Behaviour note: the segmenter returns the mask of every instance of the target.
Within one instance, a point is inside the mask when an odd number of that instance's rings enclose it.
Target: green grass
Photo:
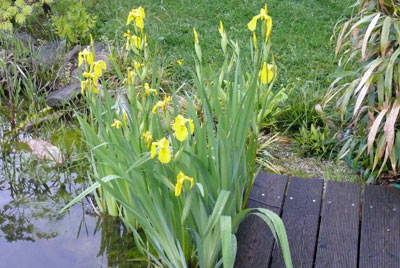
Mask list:
[[[120,0],[105,0],[92,7],[98,17],[98,21],[95,31],[95,38],[113,43],[119,46],[123,46],[124,40],[122,36],[125,30],[125,19],[131,9],[140,6],[144,7],[146,11],[146,30],[152,42],[157,42],[160,48],[163,65],[167,70],[171,78],[178,86],[185,81],[191,82],[192,76],[190,67],[194,65],[192,28],[195,27],[198,31],[205,61],[209,63],[217,62],[222,59],[222,54],[219,44],[219,34],[217,30],[219,19],[223,22],[230,38],[237,40],[242,48],[242,54],[246,58],[249,53],[248,44],[251,33],[247,28],[247,24],[265,3],[261,0],[252,1],[246,0],[221,0],[217,1],[205,0],[196,1],[190,0],[141,0],[132,2]],[[329,76],[335,71],[336,67],[334,56],[334,41],[330,41],[334,26],[339,19],[350,14],[346,7],[353,1],[347,0],[324,1],[320,0],[268,0],[269,13],[273,19],[272,48],[278,67],[278,84],[294,83],[294,90],[288,103],[294,107],[287,113],[282,115],[280,130],[289,126],[296,131],[304,122],[308,125],[317,120],[317,116],[313,108],[321,99],[332,80]],[[175,61],[179,59],[184,59],[184,67],[179,67]],[[307,104],[303,105],[305,95],[307,99]]]
[[[194,64],[193,53],[193,39],[192,28],[195,27],[199,33],[200,41],[205,61],[209,63],[218,62],[223,58],[219,43],[220,36],[217,29],[219,21],[223,22],[230,38],[238,41],[242,49],[242,54],[245,59],[249,53],[248,45],[251,34],[246,25],[264,4],[264,0],[221,0],[217,1],[205,0],[138,0],[134,1],[118,0],[109,0],[99,1],[89,0],[85,2],[91,12],[97,16],[97,22],[93,34],[96,40],[107,42],[122,48],[125,41],[122,34],[126,31],[126,19],[130,10],[139,6],[145,7],[146,13],[145,27],[151,43],[157,43],[161,51],[162,64],[167,72],[169,80],[173,81],[177,87],[186,81],[190,86],[192,78],[191,68]],[[321,99],[332,80],[330,76],[336,69],[334,54],[334,41],[330,41],[336,21],[348,15],[350,11],[345,9],[355,0],[268,0],[269,13],[273,20],[272,43],[272,51],[278,65],[278,84],[294,83],[294,90],[288,103],[292,107],[292,111],[282,115],[280,130],[290,125],[295,131],[304,123],[308,125],[318,120],[313,108]],[[65,8],[65,1],[58,1],[52,7],[56,15]],[[181,67],[175,62],[179,59],[184,59],[185,64]],[[305,95],[307,99],[307,104],[303,106]]]
[[[97,22],[93,34],[95,40],[109,43],[117,47],[123,48],[125,41],[122,34],[126,31],[126,18],[130,10],[139,6],[145,7],[146,13],[145,27],[151,44],[157,43],[160,50],[161,63],[168,79],[177,87],[186,82],[189,90],[192,83],[194,60],[193,38],[192,27],[196,28],[199,34],[204,60],[208,63],[220,62],[223,58],[222,52],[219,44],[220,37],[217,29],[219,21],[222,20],[230,38],[239,42],[243,58],[249,58],[249,41],[251,34],[246,25],[264,4],[264,0],[221,0],[217,1],[205,0],[138,0],[134,1],[118,0],[106,0],[102,1],[88,0],[84,2],[97,17]],[[286,105],[290,108],[279,116],[275,129],[281,132],[289,129],[288,135],[294,136],[302,125],[308,127],[313,123],[320,126],[324,123],[313,107],[320,102],[333,79],[329,76],[334,73],[337,66],[334,56],[335,39],[330,40],[336,23],[339,19],[349,16],[350,11],[346,8],[356,0],[268,0],[269,13],[273,20],[272,41],[272,53],[278,66],[278,80],[275,88],[289,85],[293,88]],[[52,7],[55,13],[66,8],[62,0],[56,2]],[[337,114],[332,110],[327,110],[328,118],[333,119],[337,118]],[[185,62],[181,68],[176,62],[180,58]],[[50,39],[55,36],[48,30]],[[31,21],[42,21],[36,18]],[[50,29],[48,24],[45,29]]]

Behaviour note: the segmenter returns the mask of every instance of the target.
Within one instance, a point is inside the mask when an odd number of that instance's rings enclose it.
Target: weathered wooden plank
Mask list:
[[[315,264],[315,268],[353,268],[357,267],[358,249],[359,221],[360,199],[361,188],[359,184],[348,183],[340,182],[328,181],[325,197],[323,201],[319,234]]]
[[[282,218],[284,222],[288,237],[292,257],[293,267],[300,268],[311,268],[313,264],[316,246],[321,206],[324,181],[319,179],[311,179],[291,178],[289,183],[288,190],[284,203],[282,213]],[[285,267],[282,255],[282,250],[276,246],[273,251],[271,268],[280,268]]]
[[[362,214],[361,232],[360,253],[360,257],[359,268],[365,268],[387,267],[393,268],[400,267],[400,190],[394,188],[390,188],[378,186],[366,186],[364,194],[364,200]]]
[[[238,246],[235,267],[238,268],[256,268],[268,267],[269,264],[274,242],[273,236],[266,223],[257,217],[252,215],[242,222],[239,228],[237,235]],[[278,214],[280,213],[283,199],[287,183],[287,176],[276,175],[265,173],[260,173],[257,178],[253,186],[247,205],[248,208],[256,208],[260,207],[269,209]]]

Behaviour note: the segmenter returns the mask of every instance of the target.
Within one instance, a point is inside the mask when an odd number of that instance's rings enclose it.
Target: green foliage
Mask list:
[[[115,88],[113,84],[102,81],[103,94],[95,94],[99,90],[98,79],[102,74],[98,67],[103,66],[103,62],[93,62],[93,55],[85,49],[80,55],[80,62],[85,64],[86,70],[82,84],[90,110],[89,115],[84,114],[79,118],[85,139],[91,152],[91,160],[96,182],[76,199],[99,188],[104,195],[106,206],[117,204],[113,207],[132,231],[139,246],[158,267],[193,267],[208,268],[221,266],[233,268],[237,247],[235,233],[240,223],[250,214],[255,214],[268,224],[280,244],[286,267],[292,267],[288,242],[284,226],[279,216],[266,209],[244,209],[250,190],[255,178],[257,148],[259,127],[262,117],[258,118],[258,112],[266,111],[266,104],[258,97],[271,86],[275,72],[275,65],[266,63],[271,60],[269,56],[270,39],[266,38],[267,20],[259,22],[261,26],[259,43],[250,43],[254,49],[251,69],[245,68],[241,61],[239,44],[229,39],[221,24],[219,29],[224,59],[219,67],[220,73],[203,62],[201,43],[202,37],[193,29],[195,54],[194,89],[187,93],[187,98],[178,97],[175,90],[171,96],[161,91],[156,52],[152,54],[146,43],[146,33],[143,28],[144,9],[131,10],[128,21],[134,24],[134,30],[124,33],[127,40],[126,48],[132,64],[125,75],[112,60],[120,81],[125,81],[125,91]],[[137,230],[139,225],[155,253],[151,254]],[[109,84],[114,93],[107,90]]]
[[[299,145],[299,154],[303,156],[318,156],[319,158],[328,156],[333,150],[336,144],[336,139],[332,138],[330,132],[329,127],[325,125],[324,127],[316,126],[313,124],[311,124],[311,128],[309,129],[304,125],[300,128],[299,133],[296,137],[296,140]]]
[[[352,131],[341,151],[340,157],[345,157],[355,166],[359,166],[365,169],[364,174],[369,174],[368,183],[384,172],[390,171],[397,174],[400,161],[400,136],[397,120],[400,108],[399,94],[400,84],[400,49],[398,45],[400,41],[399,2],[390,1],[364,0],[357,2],[358,12],[351,19],[344,23],[338,37],[336,53],[343,51],[341,55],[339,70],[329,92],[328,99],[333,99],[339,96],[337,106],[341,113],[342,120]]]
[[[39,0],[41,1],[35,0],[17,0],[14,2],[11,0],[2,0],[0,6],[0,30],[9,31],[13,31],[13,22],[18,23],[16,24],[22,25],[25,21],[27,16],[29,16],[33,11],[33,9],[39,7],[45,3],[50,3],[54,0]]]
[[[66,39],[70,44],[83,43],[87,42],[89,39],[90,32],[96,23],[96,16],[92,15],[88,12],[86,8],[80,0],[79,2],[73,1],[69,1],[69,6],[64,15],[53,16],[52,19],[55,29],[56,34],[60,36],[62,39]]]

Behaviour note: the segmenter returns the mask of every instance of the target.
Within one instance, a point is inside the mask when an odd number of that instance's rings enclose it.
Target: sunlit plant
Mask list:
[[[53,0],[18,0],[14,1],[10,0],[0,0],[0,30],[7,31],[12,31],[14,27],[13,22],[19,25],[24,24],[27,16],[31,15],[35,7],[36,8],[53,2]]]
[[[340,157],[345,157],[349,159],[354,167],[362,167],[367,178],[370,183],[380,175],[389,172],[397,175],[400,161],[400,132],[396,123],[400,112],[399,91],[400,49],[398,45],[400,41],[400,35],[399,12],[400,4],[396,1],[358,0],[355,5],[359,12],[343,24],[337,43],[336,54],[342,51],[339,63],[340,67],[336,80],[332,84],[328,97],[328,101],[338,96],[338,107],[341,113],[343,122],[346,124],[348,137],[340,153]]]
[[[219,28],[222,50],[226,58],[218,72],[206,72],[203,64],[199,33],[193,28],[195,56],[194,90],[184,102],[174,92],[168,94],[160,90],[155,56],[151,61],[145,30],[145,11],[140,7],[130,12],[127,22],[134,30],[124,34],[127,41],[126,46],[132,63],[125,75],[116,67],[126,88],[111,97],[106,81],[102,83],[102,94],[97,88],[99,76],[95,76],[95,67],[101,64],[92,61],[93,57],[85,51],[81,53],[81,62],[86,65],[86,79],[83,83],[84,92],[90,108],[90,116],[81,115],[79,119],[87,144],[91,151],[94,184],[74,200],[71,204],[86,194],[100,188],[116,200],[119,214],[127,226],[132,230],[136,242],[144,253],[148,254],[157,267],[233,267],[236,254],[236,232],[240,223],[250,214],[255,214],[265,221],[279,241],[287,267],[292,267],[286,233],[280,217],[266,209],[244,209],[255,177],[257,145],[259,132],[258,124],[266,107],[259,98],[263,91],[270,89],[276,76],[276,66],[269,58],[270,36],[272,20],[267,14],[267,6],[257,15],[256,21],[261,19],[260,41],[256,36],[257,29],[252,21],[248,28],[255,33],[252,37],[252,68],[243,72],[238,43],[229,40],[221,21]],[[145,235],[145,239],[137,231],[140,227]],[[148,241],[150,247],[143,241]]]

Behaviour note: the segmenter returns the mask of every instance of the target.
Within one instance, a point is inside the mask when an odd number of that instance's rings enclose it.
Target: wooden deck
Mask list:
[[[319,268],[400,268],[400,189],[367,185],[363,192],[360,184],[329,181],[325,182],[319,179],[305,179],[264,173],[260,173],[256,180],[246,207],[261,207],[270,209],[282,217],[285,224],[291,250],[292,259],[294,268],[312,267]],[[265,267],[278,268],[285,267],[283,261],[279,247],[275,245],[274,239],[267,225],[255,216],[250,216],[241,224],[237,235],[238,247],[235,268],[260,268]]]

